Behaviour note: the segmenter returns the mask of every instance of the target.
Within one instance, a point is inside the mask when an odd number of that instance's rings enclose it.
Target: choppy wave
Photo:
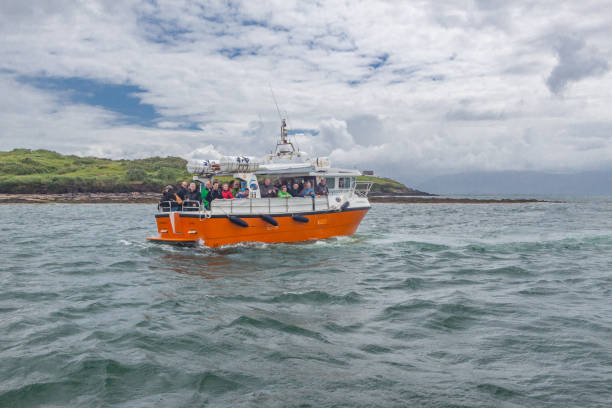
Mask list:
[[[0,407],[39,406],[236,406],[470,406],[564,406],[601,407],[609,405],[612,358],[612,303],[612,209],[606,201],[562,204],[512,205],[375,205],[356,235],[294,244],[247,243],[216,248],[163,246],[143,240],[155,232],[149,205],[28,206],[28,217],[17,220],[12,215],[19,206],[1,206],[3,261],[0,267]]]

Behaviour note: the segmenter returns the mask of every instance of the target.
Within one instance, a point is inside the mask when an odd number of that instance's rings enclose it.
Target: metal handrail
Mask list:
[[[157,206],[158,212],[170,212],[172,208],[172,205],[173,203],[180,208],[181,206],[175,201],[160,201]]]
[[[213,200],[211,203],[211,211],[217,211],[226,215],[253,214],[271,213],[275,211],[279,211],[288,213],[295,212],[305,212],[315,210],[315,198],[313,197],[307,201],[308,209],[306,209],[306,200],[293,205],[292,200],[296,198],[302,199],[302,197],[284,198],[275,198],[260,198],[250,199],[249,206],[234,206],[233,200]],[[329,209],[329,202],[325,199],[325,207]],[[253,205],[256,201],[263,205],[257,206]],[[263,209],[268,210],[263,212],[253,210],[260,210]],[[242,199],[237,199],[241,202],[245,201]],[[228,203],[223,205],[218,205],[222,203]]]
[[[203,204],[193,200],[185,200],[182,205],[178,205],[175,201],[164,201],[159,203],[157,207],[158,212],[170,212],[174,206],[176,211],[189,212],[197,212],[202,215],[209,214],[216,212],[226,215],[255,214],[262,214],[276,212],[295,213],[329,209],[331,208],[328,197],[320,196],[319,197],[261,198],[248,199],[249,204],[247,206],[244,199],[228,200],[212,200],[210,209],[206,209]],[[245,203],[245,205],[235,205],[239,202]]]
[[[199,201],[191,200],[184,200],[182,206],[182,210],[185,211],[201,211],[201,204]]]
[[[355,187],[355,194],[362,197],[367,197],[374,183],[369,181],[357,181]]]

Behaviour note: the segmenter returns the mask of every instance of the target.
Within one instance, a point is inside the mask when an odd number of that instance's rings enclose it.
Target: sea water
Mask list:
[[[212,250],[205,247],[177,248],[148,243],[144,238],[156,234],[153,205],[0,205],[0,407],[252,407],[334,406],[363,407],[423,406],[428,407],[607,407],[612,405],[612,199],[601,198],[558,203],[500,204],[375,204],[354,236],[296,244],[244,244]]]

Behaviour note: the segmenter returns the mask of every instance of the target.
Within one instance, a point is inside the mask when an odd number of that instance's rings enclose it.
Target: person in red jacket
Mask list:
[[[222,193],[223,199],[232,199],[234,198],[232,193],[229,189],[228,184],[223,184],[223,188]]]

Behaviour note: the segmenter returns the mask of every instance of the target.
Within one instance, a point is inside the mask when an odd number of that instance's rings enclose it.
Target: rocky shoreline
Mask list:
[[[405,196],[373,196],[368,198],[371,203],[394,203],[417,204],[445,203],[450,204],[521,204],[526,203],[549,202],[547,201],[532,199],[482,199],[460,198],[449,198],[426,196],[422,197],[412,196],[409,197]]]
[[[157,204],[159,200],[160,194],[155,192],[133,192],[131,193],[79,193],[57,194],[0,194],[0,204],[17,204],[21,203],[30,204],[64,203],[81,204],[127,204],[131,203],[146,204]],[[370,196],[369,198],[371,203],[394,203],[417,204],[445,203],[450,204],[514,204],[544,202],[539,200],[531,199],[480,199],[458,198],[444,198],[432,196]]]
[[[35,204],[58,203],[91,204],[106,204],[115,203],[119,204],[132,203],[147,203],[154,204],[159,203],[160,193],[152,192],[133,192],[131,193],[77,193],[55,194],[0,194],[0,204],[5,203],[24,203]]]

